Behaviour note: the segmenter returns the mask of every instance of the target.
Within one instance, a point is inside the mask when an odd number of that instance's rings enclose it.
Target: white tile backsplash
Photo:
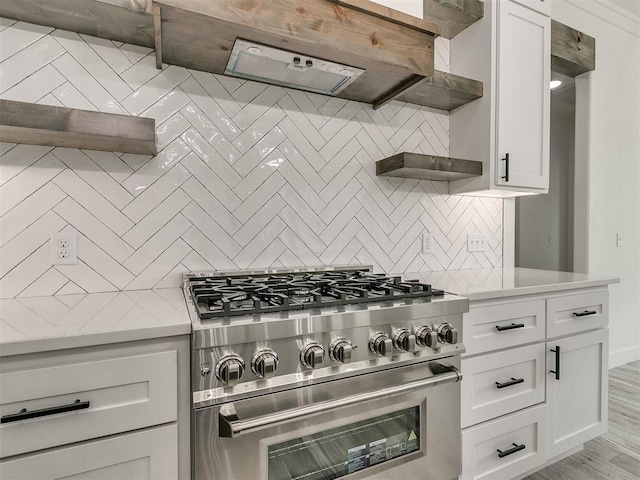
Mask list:
[[[157,71],[151,49],[17,22],[0,18],[0,98],[152,117],[156,120],[158,156],[140,155],[0,143],[0,297],[66,294],[72,308],[73,294],[175,286],[180,284],[182,271],[288,267],[306,265],[360,263],[373,264],[377,270],[398,272],[502,265],[502,200],[448,196],[446,183],[375,176],[375,161],[400,151],[448,155],[448,113],[393,101],[375,112],[370,105],[166,65]],[[51,266],[49,234],[71,228],[78,232],[78,265]],[[478,254],[466,253],[466,236],[470,232],[487,233],[491,251]],[[437,38],[435,62],[440,70],[448,70],[449,41]],[[421,255],[421,234],[428,230],[433,236],[433,254]]]

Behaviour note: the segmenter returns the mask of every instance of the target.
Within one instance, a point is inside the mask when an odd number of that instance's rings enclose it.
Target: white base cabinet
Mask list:
[[[117,479],[128,480],[174,480],[178,478],[177,448],[177,425],[173,424],[95,441],[35,454],[4,462],[0,466],[0,473],[3,479],[20,480],[113,480]]]
[[[607,379],[608,365],[608,330],[605,329],[552,341],[547,343],[547,360],[548,370],[558,371],[559,375],[549,372],[547,376],[547,399],[549,422],[549,434],[548,441],[550,457],[554,457],[606,432],[608,415],[607,410],[608,383]],[[559,349],[558,370],[555,364]]]
[[[190,409],[189,336],[185,336],[3,357],[0,366],[0,478],[10,480],[59,479],[186,480],[190,478]]]
[[[544,462],[546,458],[546,444],[545,440],[547,424],[546,411],[546,405],[539,405],[462,431],[462,479],[485,480],[506,479],[513,478],[532,469]]]
[[[608,292],[606,288],[575,289],[562,294],[532,295],[499,300],[470,301],[470,313],[465,314],[464,341],[467,350],[462,359],[462,480],[498,479],[503,480],[518,478],[541,467],[549,460],[560,456],[607,431],[608,359]]]

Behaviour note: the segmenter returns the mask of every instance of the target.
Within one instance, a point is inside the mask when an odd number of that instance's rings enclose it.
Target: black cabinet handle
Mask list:
[[[80,401],[78,398],[74,403],[70,404],[52,407],[29,411],[25,408],[21,409],[18,413],[1,416],[0,423],[9,423],[34,418],[58,414],[78,410],[90,408],[90,401]]]
[[[550,373],[554,373],[555,374],[555,378],[556,380],[560,380],[560,347],[556,345],[555,349],[551,349],[550,351],[555,353],[556,357],[555,358],[555,370],[550,370]]]
[[[518,445],[515,443],[513,443],[513,447],[505,451],[500,451],[502,450],[497,449],[499,459],[520,451],[525,449],[526,448],[525,444]]]
[[[506,153],[505,156],[506,157],[501,160],[504,161],[505,161],[505,175],[501,177],[501,178],[505,180],[505,182],[509,182],[509,153]]]
[[[524,378],[519,378],[517,379],[512,377],[510,381],[505,382],[501,383],[499,382],[495,382],[496,384],[496,388],[500,389],[514,385],[519,384],[524,382]]]
[[[573,312],[573,316],[577,317],[581,317],[586,316],[593,315],[597,314],[597,311],[585,311],[583,312]]]
[[[498,331],[502,331],[520,328],[524,328],[525,325],[521,323],[517,324],[513,323],[511,325],[505,326],[496,326],[496,328]]]

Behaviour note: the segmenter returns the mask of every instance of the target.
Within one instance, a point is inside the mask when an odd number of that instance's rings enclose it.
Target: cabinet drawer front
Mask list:
[[[49,367],[0,374],[0,414],[3,418],[0,431],[3,440],[0,444],[0,458],[173,421],[177,419],[177,351],[170,351],[89,362],[57,365]],[[85,408],[75,409],[77,400]],[[35,418],[29,418],[29,413],[35,413]],[[25,408],[27,415],[19,413]]]
[[[545,405],[541,405],[473,427],[462,430],[462,480],[485,480],[513,478],[544,463],[546,459],[545,445],[546,425]]]
[[[463,378],[461,386],[462,408],[461,416],[463,428],[543,402],[545,398],[545,344],[538,344],[493,354],[462,360],[462,368]]]
[[[543,299],[537,300],[478,306],[470,305],[470,312],[464,316],[464,330],[463,334],[467,355],[475,354],[498,349],[507,348],[544,339],[545,333],[545,303]]]
[[[171,425],[134,433],[57,449],[43,453],[20,457],[19,459],[0,462],[0,477],[15,480],[52,480],[63,479],[86,480],[105,479],[174,480],[178,478],[177,465],[177,425]]]
[[[582,332],[607,326],[608,322],[608,290],[600,290],[590,293],[578,294],[555,297],[547,299],[547,338],[550,338]]]

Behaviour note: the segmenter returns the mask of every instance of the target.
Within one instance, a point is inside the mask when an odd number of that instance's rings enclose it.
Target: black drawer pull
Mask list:
[[[555,349],[551,349],[550,351],[555,353],[555,370],[550,370],[550,373],[554,373],[555,374],[555,378],[556,380],[560,380],[560,347],[556,345]]]
[[[511,380],[503,383],[495,382],[496,384],[496,388],[500,389],[514,385],[519,384],[524,382],[524,378],[519,378],[517,379],[512,377]]]
[[[597,311],[585,311],[583,312],[573,312],[573,316],[577,317],[581,317],[586,316],[593,315],[597,314]]]
[[[505,451],[500,451],[502,450],[497,449],[499,459],[507,456],[525,449],[526,448],[525,444],[518,445],[515,443],[513,443],[513,447]]]
[[[497,324],[496,328],[498,331],[502,331],[520,328],[524,328],[525,325],[521,323],[517,324],[513,323],[511,325],[505,326],[498,326]]]
[[[78,398],[74,403],[70,404],[52,407],[29,411],[25,408],[21,409],[18,413],[1,416],[0,423],[9,423],[34,418],[58,414],[78,410],[90,408],[90,401],[80,401]]]

